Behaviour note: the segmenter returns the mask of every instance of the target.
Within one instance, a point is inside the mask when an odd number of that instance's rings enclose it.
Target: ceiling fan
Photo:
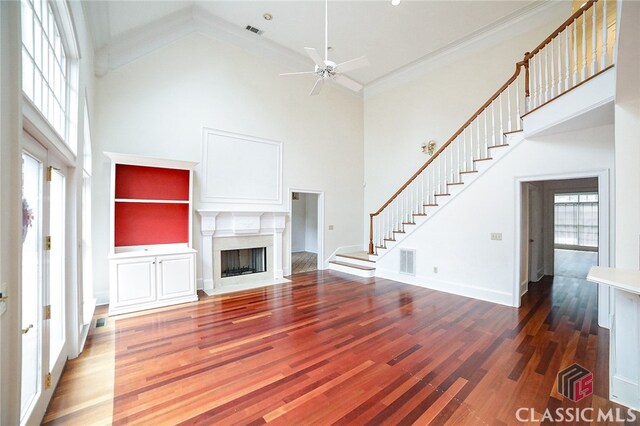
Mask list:
[[[317,79],[310,93],[310,96],[318,95],[326,80],[331,80],[355,92],[360,91],[363,86],[359,83],[342,74],[362,67],[368,66],[369,62],[365,56],[360,57],[338,64],[328,59],[328,0],[325,0],[325,57],[324,61],[315,48],[307,47],[304,48],[309,57],[314,61],[315,67],[314,71],[296,72],[280,74],[281,76],[315,74]]]

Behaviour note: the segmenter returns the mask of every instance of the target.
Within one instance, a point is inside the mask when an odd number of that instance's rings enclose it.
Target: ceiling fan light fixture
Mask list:
[[[394,6],[398,6],[400,4],[401,0],[391,0],[391,4]]]

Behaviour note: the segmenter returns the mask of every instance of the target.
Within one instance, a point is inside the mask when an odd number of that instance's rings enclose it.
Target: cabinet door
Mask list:
[[[112,268],[112,278],[114,281],[112,285],[113,292],[112,297],[112,303],[115,303],[117,307],[127,306],[152,302],[156,300],[156,271],[155,258],[137,258],[131,259],[113,261]]]
[[[180,255],[161,256],[157,258],[158,264],[158,299],[162,300],[195,295],[194,254],[184,254]]]

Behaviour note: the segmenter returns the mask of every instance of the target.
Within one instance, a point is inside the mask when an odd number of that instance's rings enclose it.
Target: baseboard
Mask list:
[[[202,290],[204,289],[203,280],[202,278],[198,278],[196,281],[196,286],[197,290]]]
[[[520,283],[520,295],[522,296],[528,292],[528,287],[529,281],[526,279]]]
[[[424,277],[404,275],[387,270],[382,270],[378,268],[375,275],[377,277],[388,279],[395,281],[456,295],[508,306],[513,306],[513,297],[511,293],[503,292],[464,284]]]
[[[94,296],[96,299],[96,306],[107,305],[109,304],[110,298],[109,291],[104,291],[102,292],[94,292]]]

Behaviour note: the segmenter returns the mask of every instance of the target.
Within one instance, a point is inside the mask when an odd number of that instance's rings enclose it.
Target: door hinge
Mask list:
[[[48,166],[46,170],[46,180],[47,182],[51,182],[52,180],[52,174],[53,168],[52,166]]]
[[[47,389],[51,388],[52,384],[52,382],[51,373],[47,373],[45,377],[45,389]]]
[[[45,250],[51,250],[51,236],[46,236],[45,239]]]
[[[47,305],[45,306],[44,307],[44,319],[46,320],[50,320],[51,318],[51,305]]]

